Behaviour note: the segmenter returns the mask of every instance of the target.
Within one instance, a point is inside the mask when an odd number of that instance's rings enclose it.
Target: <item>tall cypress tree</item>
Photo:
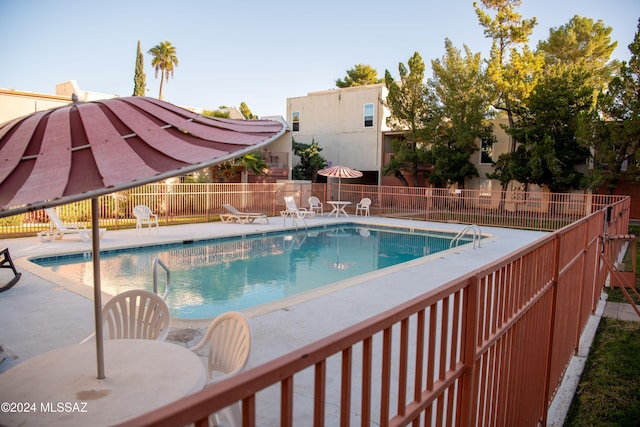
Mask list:
[[[137,49],[135,70],[134,81],[134,85],[133,96],[145,96],[146,92],[146,76],[144,72],[144,61],[143,56],[140,45],[140,41],[138,39]]]

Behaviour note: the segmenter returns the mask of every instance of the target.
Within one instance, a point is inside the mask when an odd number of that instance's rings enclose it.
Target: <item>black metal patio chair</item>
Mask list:
[[[0,293],[5,291],[9,289],[15,285],[19,280],[21,276],[21,272],[18,272],[9,253],[8,248],[2,248],[0,251],[0,268],[9,268],[13,271],[14,277],[8,282],[0,287]]]

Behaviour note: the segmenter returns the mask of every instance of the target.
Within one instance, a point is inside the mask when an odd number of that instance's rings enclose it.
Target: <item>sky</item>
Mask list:
[[[286,116],[286,99],[334,88],[336,79],[341,79],[357,64],[368,64],[377,70],[381,79],[387,69],[398,79],[398,64],[405,63],[417,51],[428,66],[431,60],[442,58],[446,37],[461,51],[464,45],[488,58],[491,41],[484,36],[473,7],[473,0],[428,1],[424,0],[395,0],[391,2],[330,0],[316,1],[196,0],[128,0],[93,1],[87,0],[0,0],[0,42],[4,52],[0,75],[0,88],[54,95],[56,84],[75,79],[80,90],[125,96],[132,96],[137,44],[139,40],[144,57],[148,97],[158,97],[159,86],[148,50],[165,40],[175,46],[179,63],[172,78],[163,86],[163,100],[179,105],[213,110],[221,106],[239,107],[244,101],[257,116]],[[575,15],[602,21],[612,29],[611,40],[619,42],[612,58],[629,61],[628,46],[634,39],[640,16],[640,0],[523,0],[518,10],[524,18],[536,17],[538,23],[530,40],[531,48],[548,37],[550,29],[564,25]],[[425,76],[432,77],[429,67]]]

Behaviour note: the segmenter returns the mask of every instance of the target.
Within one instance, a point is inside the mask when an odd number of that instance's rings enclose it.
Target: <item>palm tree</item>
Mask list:
[[[262,153],[258,152],[253,152],[243,156],[229,160],[221,164],[215,166],[211,168],[212,175],[214,179],[223,180],[226,182],[234,182],[239,178],[241,182],[246,182],[246,176],[244,176],[249,170],[253,172],[257,175],[269,175],[266,171],[268,165],[263,161]]]
[[[151,64],[155,69],[155,76],[157,79],[159,71],[161,72],[161,79],[159,93],[159,99],[162,100],[162,95],[163,83],[165,80],[168,82],[169,77],[173,77],[174,72],[174,68],[178,66],[178,59],[176,55],[176,49],[168,40],[155,46],[148,51],[153,57]]]

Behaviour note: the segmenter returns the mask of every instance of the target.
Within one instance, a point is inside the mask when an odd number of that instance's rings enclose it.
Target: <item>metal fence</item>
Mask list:
[[[578,348],[580,335],[596,305],[610,264],[616,255],[608,238],[628,233],[630,201],[628,197],[539,193],[483,192],[469,189],[451,193],[445,190],[396,187],[377,187],[342,184],[341,199],[355,203],[365,196],[373,199],[372,214],[437,221],[452,221],[556,231],[517,252],[374,317],[249,370],[181,400],[122,424],[131,426],[208,424],[208,415],[241,400],[244,426],[255,426],[260,410],[277,411],[280,426],[293,426],[303,393],[296,390],[296,377],[313,375],[312,414],[308,414],[307,424],[327,425],[328,396],[340,396],[336,408],[340,425],[347,426],[356,422],[362,426],[437,425],[494,426],[545,425],[548,407],[572,355]],[[242,209],[278,215],[284,195],[294,195],[299,205],[305,207],[308,196],[315,195],[326,201],[336,197],[336,186],[289,182],[277,184],[161,184],[147,186],[101,198],[101,226],[119,228],[132,226],[131,207],[144,202],[161,215],[163,225],[191,221],[215,220],[224,202]],[[59,208],[62,219],[88,221],[88,205],[80,203]],[[41,212],[32,212],[19,217],[20,224],[3,226],[19,234],[26,224],[47,223]],[[279,408],[259,406],[259,392],[274,388],[279,397]],[[25,228],[31,233],[37,231],[36,225]]]
[[[209,415],[235,402],[242,401],[243,426],[255,426],[260,410],[279,413],[279,426],[293,426],[302,397],[307,390],[298,391],[295,380],[301,376],[313,378],[313,410],[305,418],[305,425],[325,426],[329,417],[328,396],[340,396],[340,400],[331,399],[339,414],[335,425],[426,426],[438,425],[483,426],[529,426],[546,425],[547,410],[571,357],[577,351],[580,336],[599,299],[600,292],[605,282],[606,264],[618,254],[607,252],[609,237],[627,234],[630,200],[626,198],[593,212],[510,255],[388,311],[152,412],[123,424],[127,426],[186,425],[192,422],[206,427]],[[273,387],[279,396],[279,407],[258,405],[260,392]]]
[[[372,215],[399,217],[425,221],[454,222],[550,231],[558,229],[624,198],[624,196],[610,196],[581,193],[575,194],[556,193],[467,190],[450,191],[445,189],[357,185],[343,183],[339,187],[340,198],[352,204],[346,209],[352,211],[362,198],[367,197],[373,201],[370,210]],[[100,226],[109,229],[131,228],[136,224],[131,210],[138,204],[147,205],[157,214],[161,225],[207,222],[219,220],[223,204],[230,204],[245,212],[262,212],[276,217],[284,207],[283,196],[293,195],[298,206],[308,206],[308,199],[312,194],[322,200],[338,200],[338,187],[337,183],[317,184],[301,181],[285,181],[278,183],[230,184],[218,183],[157,183],[99,197]],[[49,221],[44,211],[35,211],[0,219],[0,237],[31,236],[49,228]],[[90,200],[57,207],[58,215],[63,221],[90,225]]]

